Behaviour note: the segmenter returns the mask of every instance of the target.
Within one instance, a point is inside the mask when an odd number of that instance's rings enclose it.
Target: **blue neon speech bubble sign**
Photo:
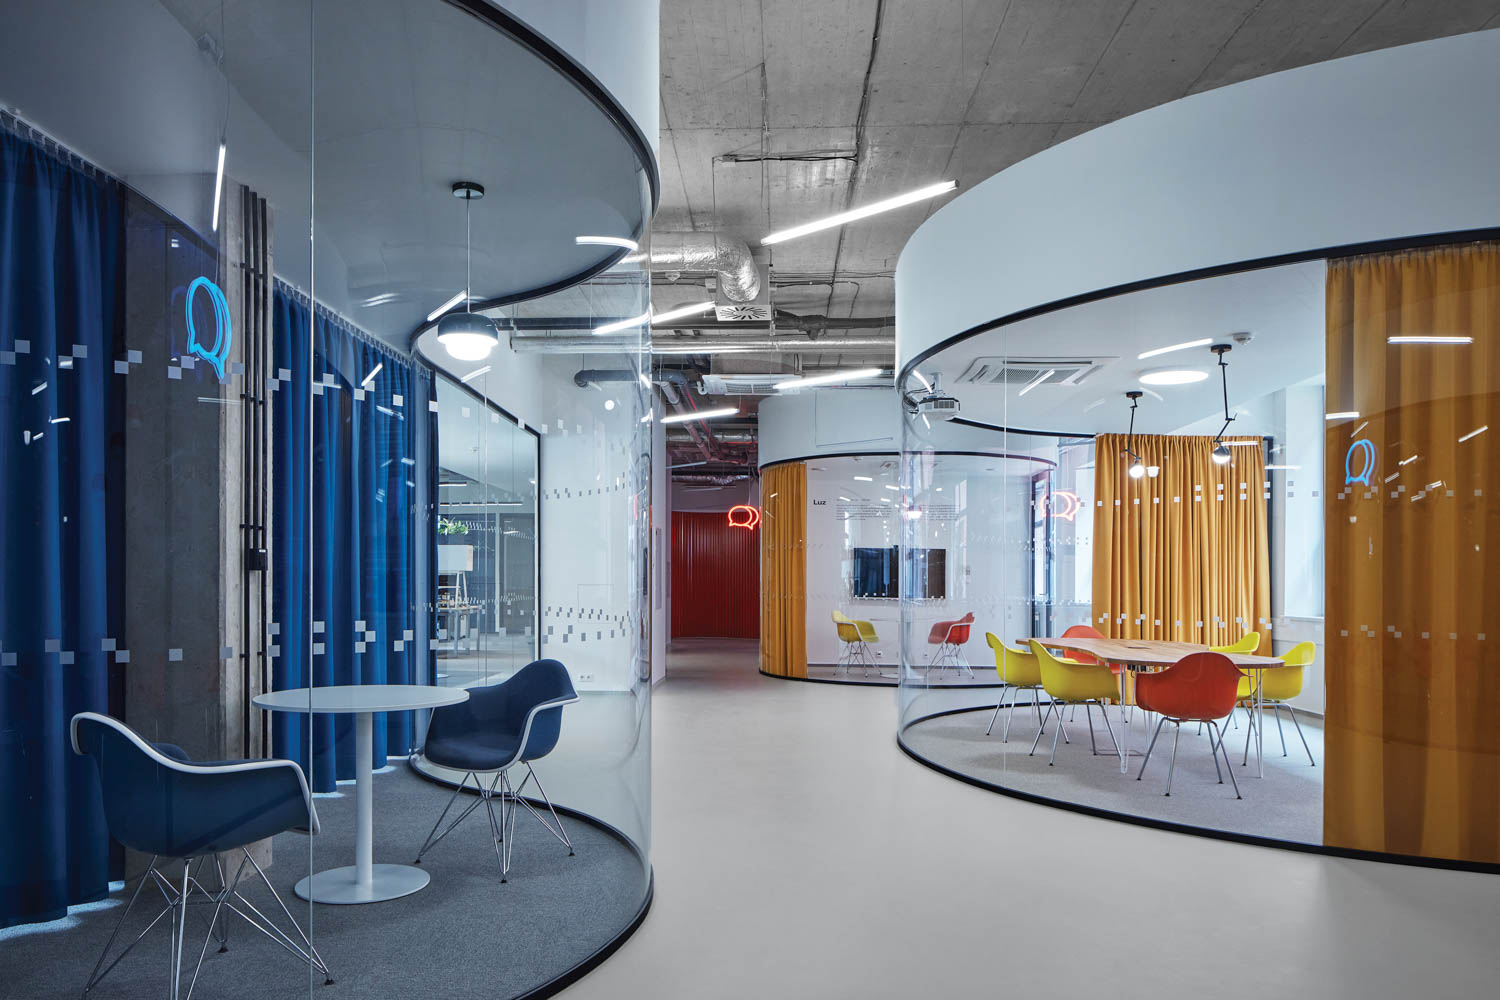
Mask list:
[[[1345,485],[1355,484],[1372,485],[1372,479],[1377,469],[1377,451],[1373,442],[1364,437],[1353,442],[1346,453],[1345,466],[1346,477]],[[1358,472],[1354,470],[1358,463]]]
[[[192,281],[186,294],[185,307],[188,337],[186,351],[202,358],[212,365],[220,381],[226,380],[225,362],[230,352],[232,341],[232,330],[228,304],[223,291],[211,280],[200,276]],[[211,347],[205,347],[198,339],[193,316],[193,305],[199,287],[206,289],[212,302],[215,316],[215,337]]]

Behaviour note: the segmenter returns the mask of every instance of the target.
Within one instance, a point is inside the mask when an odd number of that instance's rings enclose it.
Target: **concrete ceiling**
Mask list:
[[[961,191],[1027,156],[1107,122],[1192,93],[1331,58],[1500,25],[1499,0],[835,0],[661,0],[661,206],[653,225],[658,230],[723,228],[752,244],[774,230],[942,179],[957,179]],[[775,307],[839,317],[891,315],[896,258],[909,235],[942,203],[941,199],[769,249]],[[807,363],[840,366],[855,358],[822,354]]]

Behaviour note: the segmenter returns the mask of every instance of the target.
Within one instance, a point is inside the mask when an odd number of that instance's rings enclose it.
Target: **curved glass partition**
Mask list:
[[[1008,558],[1001,550],[1021,534],[994,531],[992,519],[1005,513],[1006,497],[988,492],[999,468],[1015,464],[1018,475],[1046,475],[1052,460],[996,453],[992,455],[935,449],[927,454],[928,502],[916,507],[903,501],[900,455],[888,454],[822,456],[771,467],[775,475],[798,474],[805,477],[804,521],[798,534],[805,542],[805,674],[788,673],[808,680],[897,685],[905,662],[906,683],[926,689],[999,686],[982,629],[974,628],[975,615],[987,622],[1004,613],[1002,579],[1008,571],[1028,573],[1020,558]],[[794,514],[776,504],[775,489],[765,489],[766,505],[776,519]],[[763,575],[776,594],[790,591],[773,566]],[[777,642],[775,635],[763,635],[763,644]],[[908,656],[902,657],[903,636],[907,636]],[[902,607],[910,610],[904,626]]]
[[[1500,246],[1465,243],[1274,267],[1149,288],[1043,314],[955,341],[923,360],[916,370],[960,401],[960,420],[989,431],[998,459],[935,455],[928,422],[909,414],[902,443],[903,553],[946,548],[954,575],[971,586],[974,635],[986,643],[1000,691],[934,690],[918,668],[935,633],[923,603],[904,598],[900,742],[910,754],[952,775],[1009,793],[1110,816],[1259,841],[1483,867],[1500,861],[1495,829],[1494,732],[1481,722],[1500,702],[1491,680],[1494,605],[1486,599],[1497,420]],[[982,363],[1030,374],[1003,385],[967,377]]]
[[[505,332],[488,357],[467,361],[453,357],[432,327],[413,341],[417,355],[439,372],[434,402],[439,483],[435,510],[437,583],[433,605],[436,683],[471,688],[501,684],[538,656],[563,663],[581,700],[567,711],[562,740],[537,771],[553,804],[595,822],[616,838],[620,864],[600,885],[638,908],[649,890],[649,576],[651,395],[649,342],[642,317],[649,304],[649,273],[640,261],[628,261],[567,291],[483,312]],[[449,785],[464,779],[464,773],[421,754],[414,765],[426,777]],[[622,322],[622,327],[581,345],[572,330]]]
[[[0,609],[0,731],[13,751],[0,778],[0,975],[16,994],[312,995],[331,979],[361,997],[426,993],[453,975],[503,997],[553,989],[601,959],[642,917],[650,899],[648,608],[649,394],[641,379],[648,280],[622,244],[644,239],[656,169],[627,115],[575,64],[490,5],[421,0],[214,4],[126,0],[106,5],[15,4],[0,38],[0,454],[7,474],[0,505],[6,561]],[[473,308],[499,318],[487,371],[419,357],[412,338],[440,317]],[[591,337],[587,360],[519,344],[566,329]],[[605,391],[578,387],[573,374],[601,363],[630,377]],[[593,325],[631,317],[612,336],[592,338]]]

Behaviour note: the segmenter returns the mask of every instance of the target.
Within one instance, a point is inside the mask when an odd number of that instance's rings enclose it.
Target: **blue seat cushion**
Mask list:
[[[518,734],[487,730],[475,732],[430,736],[425,745],[425,758],[433,764],[464,771],[482,771],[500,768],[514,759],[518,748]]]

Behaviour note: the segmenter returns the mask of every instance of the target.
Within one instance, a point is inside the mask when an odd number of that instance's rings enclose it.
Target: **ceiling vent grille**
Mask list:
[[[782,374],[770,373],[758,373],[756,374],[711,374],[702,376],[703,393],[707,395],[742,396],[767,396],[776,394],[775,384],[798,377],[795,373]]]
[[[722,304],[715,307],[715,317],[720,322],[765,322],[770,320],[771,314],[769,304],[762,305],[754,304]]]
[[[956,380],[958,384],[993,385],[1018,388],[1034,384],[1078,386],[1114,358],[1025,358],[995,356],[974,358]]]

